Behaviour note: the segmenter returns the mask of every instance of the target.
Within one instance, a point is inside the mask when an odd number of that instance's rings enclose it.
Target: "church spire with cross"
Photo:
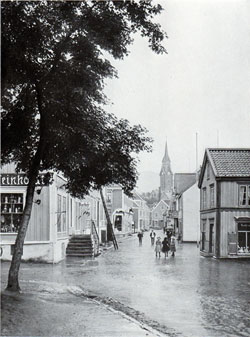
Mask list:
[[[170,158],[168,152],[167,140],[166,140],[164,157],[163,157],[162,161],[162,165],[160,173],[160,199],[163,200],[170,200],[172,194],[173,178],[173,174],[171,168],[171,163]]]

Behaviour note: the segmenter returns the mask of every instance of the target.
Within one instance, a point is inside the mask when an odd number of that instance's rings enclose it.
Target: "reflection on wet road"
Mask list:
[[[176,257],[156,258],[153,247],[151,247],[149,233],[144,233],[143,243],[140,247],[136,237],[125,239],[120,243],[118,251],[110,250],[93,261],[71,258],[57,265],[45,265],[33,264],[31,269],[29,264],[22,264],[20,275],[20,279],[38,279],[70,285],[77,285],[101,297],[109,297],[118,301],[125,305],[134,309],[160,324],[168,327],[186,337],[223,337],[250,336],[250,266],[249,261],[221,261],[199,257],[199,249],[193,244],[181,244],[177,245]],[[7,269],[8,265],[3,264],[3,269]]]

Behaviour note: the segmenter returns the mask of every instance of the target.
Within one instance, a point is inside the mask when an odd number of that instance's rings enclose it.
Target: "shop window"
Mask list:
[[[250,185],[240,185],[239,188],[239,205],[242,206],[250,206]]]
[[[121,215],[117,215],[115,218],[115,222],[114,226],[118,231],[122,231],[122,217]]]
[[[215,205],[215,195],[214,184],[213,184],[211,185],[210,186],[210,208],[213,208]]]
[[[242,255],[246,254],[250,254],[250,223],[239,223],[238,226],[238,254]]]
[[[23,212],[23,202],[24,198],[23,197],[23,193],[5,193],[1,194],[1,232],[6,233],[16,233],[18,230],[21,220]]]

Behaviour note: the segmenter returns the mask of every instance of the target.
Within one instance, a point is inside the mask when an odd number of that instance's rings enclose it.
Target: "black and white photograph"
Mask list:
[[[29,337],[250,337],[250,2],[246,0],[25,0],[1,0],[1,163],[0,167],[1,209],[0,252],[1,278],[1,336]]]

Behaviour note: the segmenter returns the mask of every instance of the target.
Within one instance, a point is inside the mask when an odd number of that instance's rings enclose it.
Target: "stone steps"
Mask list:
[[[78,236],[73,236],[70,240],[66,249],[66,255],[69,256],[91,257],[92,257],[94,253],[94,249],[91,237],[90,235],[76,235]]]

